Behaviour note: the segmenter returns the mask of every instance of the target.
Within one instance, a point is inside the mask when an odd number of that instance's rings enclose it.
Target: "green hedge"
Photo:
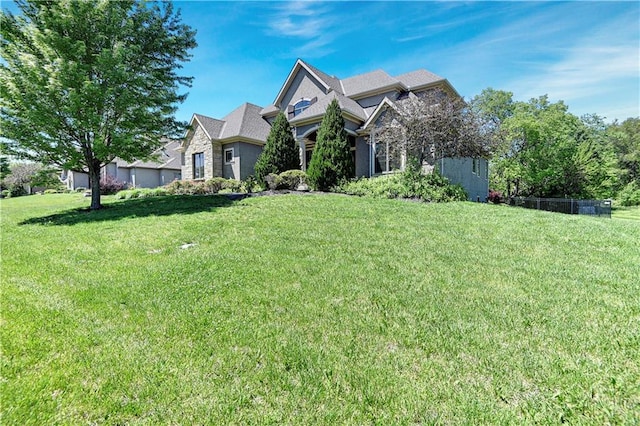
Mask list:
[[[347,182],[335,188],[336,192],[352,195],[385,198],[394,198],[417,199],[430,202],[467,201],[467,194],[461,186],[451,184],[448,179],[436,173],[426,174],[411,172],[404,172],[395,174],[369,178],[363,178]]]

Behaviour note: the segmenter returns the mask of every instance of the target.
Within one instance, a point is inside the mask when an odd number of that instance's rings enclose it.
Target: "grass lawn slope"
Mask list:
[[[3,425],[48,424],[481,424],[640,423],[640,221],[591,218],[472,203],[429,204],[331,195],[255,197],[232,203],[221,197],[164,197],[119,201],[105,197],[106,209],[87,213],[88,200],[74,194],[25,197],[1,200],[2,252],[1,337],[2,351],[0,393]]]

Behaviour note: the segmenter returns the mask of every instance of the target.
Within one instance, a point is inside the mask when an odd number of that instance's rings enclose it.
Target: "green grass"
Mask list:
[[[636,220],[640,221],[640,206],[627,207],[619,206],[614,206],[612,209],[612,219],[629,219]]]
[[[73,194],[24,197],[0,201],[2,227],[1,370],[2,424],[489,424],[638,424],[640,412],[640,222],[565,215],[474,203],[429,204],[331,195],[258,197],[232,203],[218,196],[149,198],[119,201],[105,197],[106,209],[87,213],[88,200]]]

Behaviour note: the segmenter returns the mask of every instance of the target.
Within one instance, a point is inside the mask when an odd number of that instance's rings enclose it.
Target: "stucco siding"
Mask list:
[[[240,152],[238,147],[239,143],[236,142],[223,145],[222,148],[223,163],[222,161],[223,172],[222,177],[229,179],[233,179],[240,180]],[[233,149],[233,158],[231,162],[227,163],[224,157],[229,149]]]
[[[255,164],[259,156],[263,149],[263,147],[258,145],[243,143],[239,143],[240,156],[239,160],[240,164],[240,179],[245,179],[249,176],[255,174]]]
[[[175,180],[180,180],[181,178],[181,172],[178,170],[164,169],[160,170],[160,185],[164,186],[174,181]]]
[[[370,176],[370,147],[368,143],[368,136],[356,138],[356,142],[355,171],[356,177],[366,177]]]
[[[295,134],[296,138],[299,138],[306,134],[318,129],[319,128],[320,120],[317,122],[313,123],[295,127]]]
[[[296,75],[287,91],[282,98],[282,103],[280,106],[282,110],[286,111],[287,106],[296,102],[302,98],[311,99],[316,96],[319,97],[323,95],[325,90],[323,86],[305,70],[301,69]]]
[[[361,107],[366,108],[379,105],[385,97],[389,98],[391,100],[395,100],[398,92],[394,91],[390,91],[385,93],[367,97],[357,100],[357,102]]]
[[[160,179],[160,171],[155,169],[151,169],[133,168],[130,173],[132,182],[134,183],[136,188],[153,188],[161,186]]]
[[[89,188],[89,178],[88,174],[79,172],[69,172],[68,177],[68,181],[67,188],[74,190],[81,187],[86,189]]]
[[[468,195],[468,199],[472,201],[480,201],[484,202],[488,196],[489,188],[487,174],[488,161],[484,159],[477,159],[477,169],[475,173],[473,171],[473,158],[446,158],[437,160],[436,166],[442,175],[446,177],[454,184],[459,184],[464,188]]]

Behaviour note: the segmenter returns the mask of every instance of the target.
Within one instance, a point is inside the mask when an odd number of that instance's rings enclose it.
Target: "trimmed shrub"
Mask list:
[[[381,198],[394,198],[417,199],[429,202],[467,201],[467,194],[461,186],[449,184],[449,180],[437,173],[422,174],[411,171],[401,173],[370,178],[364,178],[344,183],[335,189],[336,191],[351,195],[366,196]]]
[[[222,191],[231,192],[239,192],[242,187],[242,183],[232,179],[227,179],[220,177],[216,177],[203,181],[182,181],[176,180],[165,186],[165,193],[171,195],[195,195],[216,194]]]
[[[23,185],[19,184],[17,185],[10,185],[8,189],[8,194],[7,198],[12,197],[16,197],[21,196],[28,195]]]
[[[78,187],[74,190],[77,192],[78,192],[78,193],[87,191],[87,188],[83,187]]]
[[[44,192],[44,194],[53,194],[60,193],[60,191],[56,189],[46,189]]]
[[[164,188],[162,187],[152,188],[151,192],[153,195],[154,196],[163,196],[167,195],[167,190]]]
[[[241,187],[240,192],[252,193],[255,192],[260,191],[263,189],[256,178],[252,175],[250,175],[242,182],[241,183]]]
[[[227,179],[220,177],[213,177],[204,182],[204,186],[206,190],[206,193],[214,194],[220,192],[223,188],[224,190]]]
[[[264,180],[265,184],[269,190],[276,190],[278,187],[280,179],[279,175],[278,175],[274,173],[269,173],[268,175],[264,177]]]
[[[115,195],[115,199],[128,199],[143,198],[159,196],[166,195],[167,191],[163,188],[139,188],[137,189],[131,189],[120,191]]]
[[[297,169],[283,171],[278,177],[277,185],[277,189],[281,189],[296,190],[302,184],[306,184],[307,176],[305,172]]]

